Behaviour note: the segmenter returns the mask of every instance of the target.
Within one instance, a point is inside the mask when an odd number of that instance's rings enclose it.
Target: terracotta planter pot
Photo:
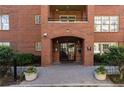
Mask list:
[[[28,73],[24,72],[26,82],[27,81],[31,81],[36,79],[37,77],[37,73]]]
[[[95,71],[95,78],[98,80],[105,80],[106,78],[106,73],[104,74],[97,74]]]

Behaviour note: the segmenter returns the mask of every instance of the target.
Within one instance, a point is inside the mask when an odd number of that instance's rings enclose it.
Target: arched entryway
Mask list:
[[[58,64],[64,63],[68,64],[66,63],[82,64],[83,60],[83,48],[84,50],[83,46],[84,48],[83,43],[83,39],[79,38],[80,37],[66,36],[61,36],[63,37],[59,37],[52,39],[52,54],[53,64],[60,63]]]

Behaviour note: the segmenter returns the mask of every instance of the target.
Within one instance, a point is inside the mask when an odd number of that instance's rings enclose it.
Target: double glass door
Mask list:
[[[75,46],[77,44],[73,43],[68,42],[64,43],[60,43],[60,61],[66,61],[64,62],[69,61],[75,61],[75,49],[76,51]]]

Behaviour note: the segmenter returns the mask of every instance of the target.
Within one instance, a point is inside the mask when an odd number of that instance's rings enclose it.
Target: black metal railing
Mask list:
[[[87,18],[77,19],[58,19],[52,18],[48,18],[48,21],[54,21],[67,22],[75,22],[79,21],[77,22],[82,21],[88,21],[88,19]]]

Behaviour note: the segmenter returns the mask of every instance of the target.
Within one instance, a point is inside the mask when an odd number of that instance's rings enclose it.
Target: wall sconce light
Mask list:
[[[57,44],[60,42],[57,40],[56,43]]]
[[[60,9],[56,9],[56,12],[60,11],[58,10]]]
[[[89,45],[87,48],[88,51],[91,51],[91,47]]]
[[[58,52],[58,48],[55,48],[55,52]]]
[[[48,33],[44,33],[43,36],[46,37],[48,36]]]
[[[70,32],[70,29],[66,29],[66,32]]]

